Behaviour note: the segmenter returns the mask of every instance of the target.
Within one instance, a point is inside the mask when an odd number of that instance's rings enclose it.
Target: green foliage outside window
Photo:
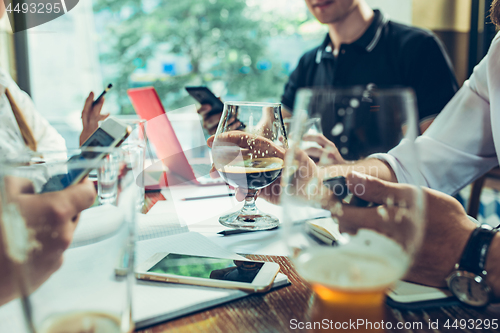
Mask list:
[[[155,86],[164,103],[170,110],[191,104],[195,101],[184,92],[185,85],[206,85],[210,87],[214,82],[223,82],[226,90],[226,94],[243,100],[260,101],[279,101],[288,75],[276,56],[267,51],[270,37],[275,36],[291,26],[298,24],[290,19],[286,20],[270,13],[260,11],[258,6],[248,6],[244,0],[96,0],[94,10],[98,15],[103,13],[118,19],[110,21],[106,26],[106,35],[101,39],[107,43],[105,50],[101,52],[101,64],[113,69],[105,76],[105,82],[113,82],[116,87],[115,91],[121,114],[132,114],[133,110],[126,94],[126,89],[136,86]],[[131,78],[136,70],[158,55],[158,51],[185,57],[189,60],[191,71],[174,75],[165,75],[141,82],[133,82]]]

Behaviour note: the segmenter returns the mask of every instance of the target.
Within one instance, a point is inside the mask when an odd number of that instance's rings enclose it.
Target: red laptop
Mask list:
[[[168,167],[169,172],[166,176],[167,181],[165,185],[173,185],[183,183],[189,181],[198,185],[211,185],[224,183],[221,179],[214,179],[210,178],[209,173],[211,165],[209,160],[205,160],[205,163],[190,163],[184,152],[172,125],[168,118],[160,99],[154,87],[144,87],[146,88],[129,89],[127,92],[136,112],[141,119],[147,120],[147,133],[148,139],[155,147],[157,158],[161,160],[164,165]]]

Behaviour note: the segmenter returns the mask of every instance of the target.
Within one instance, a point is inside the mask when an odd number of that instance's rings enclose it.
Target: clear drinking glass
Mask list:
[[[21,303],[26,320],[26,327],[12,327],[11,332],[52,333],[58,332],[73,333],[89,332],[126,333],[134,331],[131,313],[131,288],[133,280],[134,233],[137,210],[135,180],[132,172],[126,166],[129,162],[121,149],[84,148],[70,151],[29,153],[0,162],[1,217],[0,228],[10,273],[16,283],[13,296],[19,297],[0,308],[2,323],[7,318],[15,318],[7,313],[15,308],[15,303]],[[72,182],[84,170],[98,169],[108,162],[105,156],[112,156],[118,172],[115,178],[116,195],[112,203],[100,204],[100,199],[80,214],[68,217],[93,203],[84,201],[88,197],[72,191],[79,189]]]
[[[146,158],[146,152],[149,144],[147,136],[147,121],[142,119],[120,119],[121,122],[129,126],[132,130],[130,134],[123,144],[120,147],[128,154],[136,155],[135,157],[127,159],[130,161],[135,161],[134,165],[130,164],[126,166],[133,171],[136,181],[138,191],[137,204],[138,209],[142,208],[144,204],[145,194],[145,178],[144,169]]]
[[[362,173],[377,176],[376,169],[370,166],[370,159],[377,159],[371,154],[386,152],[398,145],[415,162],[405,171],[410,172],[418,165],[413,142],[417,135],[416,106],[414,91],[405,89],[380,89],[356,87],[350,89],[328,90],[300,90],[295,104],[292,133],[294,143],[287,153],[282,177],[283,193],[281,197],[285,219],[284,235],[290,251],[293,262],[301,276],[310,283],[316,297],[313,318],[320,319],[326,318],[338,322],[361,319],[372,322],[380,322],[383,318],[383,305],[386,290],[404,276],[422,239],[424,210],[421,189],[407,184],[397,192],[382,192],[374,199],[373,183],[364,180]],[[307,133],[308,119],[320,118],[325,136],[334,143],[326,148],[316,165],[301,147],[302,139]],[[326,217],[298,222],[310,210]]]
[[[314,118],[308,119],[304,125],[303,129],[306,135],[308,135],[307,140],[304,136],[300,144],[300,148],[304,150],[318,148],[322,148],[317,142],[313,141],[314,137],[318,136],[323,134],[321,124],[321,118]],[[292,132],[292,126],[293,118],[285,118],[284,121],[285,129],[287,134],[289,146],[293,146],[293,138],[294,136]]]
[[[279,220],[274,216],[260,212],[255,205],[255,197],[258,191],[273,183],[281,174],[285,149],[289,147],[281,114],[281,105],[277,103],[227,102],[224,106],[224,110],[216,133],[212,148],[212,155],[215,168],[226,182],[232,186],[239,188],[247,193],[244,206],[241,210],[220,217],[219,222],[226,226],[238,229],[263,230],[273,228],[279,224]]]
[[[114,204],[117,198],[118,178],[120,164],[119,162],[120,156],[115,153],[111,153],[103,158],[102,162],[97,170],[98,188],[98,196],[100,205],[107,204]]]

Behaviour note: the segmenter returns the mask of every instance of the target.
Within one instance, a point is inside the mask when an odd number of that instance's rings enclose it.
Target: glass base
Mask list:
[[[258,211],[255,213],[250,215],[246,215],[242,214],[242,211],[238,211],[220,217],[219,222],[223,225],[227,227],[235,229],[248,230],[265,230],[272,229],[278,227],[279,223],[279,219],[274,216],[268,214],[264,214]]]

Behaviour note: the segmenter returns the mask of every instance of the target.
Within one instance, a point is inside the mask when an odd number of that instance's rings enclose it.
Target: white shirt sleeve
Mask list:
[[[24,114],[26,120],[32,131],[37,143],[37,151],[59,151],[66,150],[66,144],[64,139],[36,109],[33,102],[27,93],[19,89],[16,101]]]
[[[415,144],[417,155],[420,161],[418,172],[411,172],[412,149],[408,149],[408,143],[403,143],[394,148],[387,154],[378,154],[373,156],[387,162],[393,169],[399,182],[425,186],[450,194],[454,194],[463,187],[479,177],[498,164],[492,128],[492,115],[493,105],[490,105],[491,83],[490,75],[494,73],[499,76],[500,70],[492,70],[491,63],[497,63],[500,58],[500,35],[496,36],[488,54],[477,66],[469,79],[445,107],[425,133],[416,139]]]
[[[27,148],[25,144],[14,116],[12,109],[8,100],[4,93],[6,88],[8,88],[23,114],[28,125],[31,129],[37,144],[37,151],[49,151],[66,150],[66,146],[64,138],[60,135],[36,109],[30,97],[18,87],[6,71],[0,69],[0,153],[5,154],[12,154]]]

